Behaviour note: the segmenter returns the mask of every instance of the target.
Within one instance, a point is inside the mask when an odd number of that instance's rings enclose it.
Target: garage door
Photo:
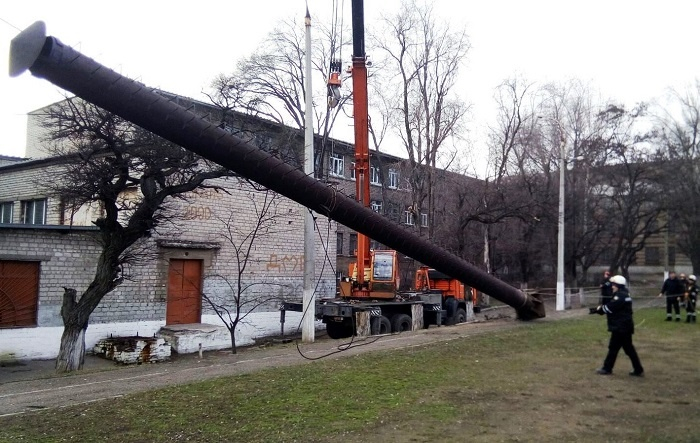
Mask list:
[[[39,262],[11,261],[0,260],[0,328],[36,326],[38,293],[39,285]]]

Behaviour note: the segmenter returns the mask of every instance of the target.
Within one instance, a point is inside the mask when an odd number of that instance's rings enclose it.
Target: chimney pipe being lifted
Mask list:
[[[544,317],[545,311],[541,300],[525,293],[484,272],[460,258],[438,247],[429,241],[409,232],[377,213],[290,165],[268,153],[257,148],[159,95],[145,85],[114,72],[54,38],[45,36],[45,24],[37,22],[11,40],[10,75],[17,76],[28,69],[36,77],[43,78],[83,99],[132,122],[164,138],[223,166],[381,243],[461,281],[515,308],[520,319],[527,320]]]

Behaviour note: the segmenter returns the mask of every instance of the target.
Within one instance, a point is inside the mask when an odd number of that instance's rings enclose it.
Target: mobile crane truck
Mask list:
[[[350,265],[347,279],[339,282],[340,298],[333,300],[321,300],[315,310],[317,318],[324,322],[330,338],[343,338],[360,333],[379,334],[408,331],[434,325],[463,323],[474,309],[476,290],[470,289],[470,299],[465,298],[465,287],[463,283],[442,272],[423,266],[417,270],[411,291],[399,292],[398,254],[393,250],[370,250],[369,237],[358,232],[357,260]],[[352,0],[353,51],[352,64],[354,125],[355,133],[355,196],[357,201],[365,207],[370,207],[368,121],[367,67],[364,43],[363,0]],[[303,311],[307,308],[297,302],[283,303],[281,315],[284,319],[284,310]],[[338,74],[332,71],[328,84],[329,92],[341,85]]]
[[[358,249],[364,251],[356,264],[355,275],[361,276],[350,284],[350,297],[322,302],[317,316],[326,321],[330,335],[339,337],[358,332],[358,327],[385,333],[393,322],[399,330],[407,330],[409,318],[413,330],[432,324],[441,324],[449,311],[461,314],[459,288],[452,297],[447,291],[440,290],[438,274],[426,274],[439,292],[418,290],[402,294],[396,291],[396,253],[400,252],[441,273],[480,291],[514,308],[520,320],[528,320],[545,317],[545,310],[541,299],[533,294],[527,294],[484,272],[464,260],[409,232],[369,208],[369,165],[366,87],[354,92],[355,112],[360,114],[360,120],[356,125],[356,140],[364,145],[355,154],[360,163],[356,180],[361,187],[361,203],[348,197],[271,154],[251,145],[162,96],[143,84],[123,76],[62,43],[54,37],[46,36],[44,23],[39,20],[12,39],[10,50],[10,76],[18,76],[28,69],[36,77],[43,78],[83,99],[132,122],[157,135],[260,184],[363,235],[362,243],[358,240]],[[353,76],[353,81],[366,82],[364,38],[354,37]],[[388,258],[384,252],[369,253],[369,236],[392,249]],[[361,0],[353,0],[353,28],[362,29]],[[348,328],[348,320],[358,319],[355,328]],[[392,275],[393,282],[386,280],[385,275]]]

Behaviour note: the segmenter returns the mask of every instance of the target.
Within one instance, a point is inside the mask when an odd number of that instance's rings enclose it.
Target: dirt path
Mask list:
[[[347,340],[331,340],[323,335],[312,344],[290,343],[241,348],[236,356],[225,351],[204,353],[202,360],[196,354],[175,357],[171,362],[133,366],[117,366],[108,361],[90,356],[86,358],[85,369],[79,373],[58,377],[53,371],[53,361],[28,362],[23,365],[0,368],[0,416],[19,414],[49,408],[57,408],[107,399],[157,388],[250,372],[262,369],[303,364],[318,358],[340,358],[366,352],[399,349],[458,339],[501,329],[518,327],[529,323],[517,322],[511,309],[502,309],[478,314],[476,322],[447,327],[435,328],[397,335],[390,335],[351,342]],[[535,322],[546,322],[586,314],[582,309],[557,312],[552,308],[547,311],[547,318]]]

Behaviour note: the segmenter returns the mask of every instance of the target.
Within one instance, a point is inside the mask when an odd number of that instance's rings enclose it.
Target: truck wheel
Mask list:
[[[450,325],[455,323],[456,317],[456,313],[458,306],[457,301],[453,297],[449,297],[444,301],[445,315],[443,318],[444,320],[443,324]]]
[[[352,336],[352,322],[342,321],[344,322],[329,322],[326,324],[326,328],[329,338],[334,339],[348,338],[348,337]]]
[[[391,324],[389,320],[386,316],[379,316],[381,317],[376,317],[372,319],[371,328],[371,335],[378,335],[387,334],[391,333],[392,328]]]
[[[455,319],[455,324],[467,322],[466,321],[466,312],[464,309],[460,308],[456,310]]]
[[[398,333],[412,330],[412,320],[410,316],[405,314],[395,314],[392,318],[391,323],[392,331]]]

